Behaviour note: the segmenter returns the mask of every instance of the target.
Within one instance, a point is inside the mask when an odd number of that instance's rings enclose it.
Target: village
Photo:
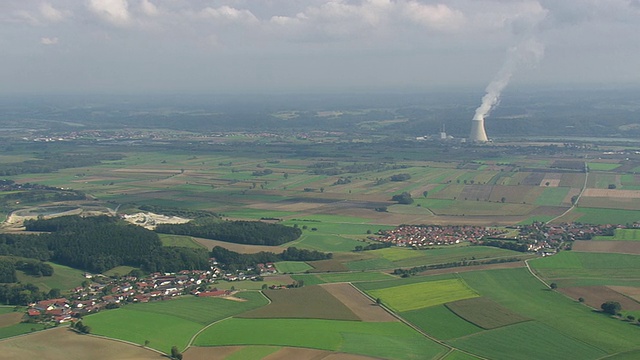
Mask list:
[[[458,244],[462,242],[471,242],[480,240],[487,237],[494,237],[506,233],[505,230],[487,227],[471,226],[439,226],[431,225],[427,226],[403,225],[391,230],[382,230],[377,233],[382,236],[376,240],[391,243],[397,246],[420,247]]]
[[[176,273],[153,273],[147,276],[141,277],[130,275],[119,277],[110,277],[86,273],[83,285],[71,290],[70,296],[45,300],[30,304],[26,313],[29,322],[51,322],[58,324],[75,321],[85,315],[97,312],[106,309],[114,309],[128,303],[146,303],[152,301],[168,300],[183,295],[190,295],[200,297],[232,297],[235,291],[229,290],[221,290],[211,286],[220,280],[229,281],[240,281],[245,280],[260,281],[264,275],[276,274],[277,271],[273,263],[257,264],[256,268],[248,268],[246,272],[240,271],[233,273],[225,272],[218,265],[215,259],[210,258],[211,270],[183,270]]]

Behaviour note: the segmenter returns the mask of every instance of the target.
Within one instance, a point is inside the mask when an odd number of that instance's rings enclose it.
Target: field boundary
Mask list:
[[[483,360],[490,360],[479,355],[457,348],[431,336],[418,327],[409,322],[391,310],[386,306],[380,302],[379,306],[381,307],[392,316],[398,319],[399,321],[408,326],[430,340],[449,349],[450,350],[438,359],[445,359],[447,355],[456,350],[466,354],[477,358]],[[348,284],[354,288],[363,295],[375,303],[376,301],[370,295],[356,287],[350,282]]]
[[[191,347],[196,338],[204,331],[215,324],[229,319],[233,317],[234,316],[230,316],[213,322],[205,326],[192,336],[187,344],[187,345],[183,351],[183,352],[187,350]],[[265,295],[262,291],[258,291],[268,302],[267,306],[271,303],[271,299]]]

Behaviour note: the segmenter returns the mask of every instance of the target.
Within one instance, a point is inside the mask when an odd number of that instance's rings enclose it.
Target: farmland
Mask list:
[[[478,296],[478,294],[468,287],[462,280],[455,279],[443,280],[404,285],[376,290],[371,290],[369,293],[376,298],[381,298],[384,304],[397,311],[403,312],[446,303],[458,300],[470,298]]]
[[[242,295],[249,300],[245,302],[239,302],[216,298],[188,298],[169,301],[135,305],[112,311],[101,312],[84,318],[84,322],[93,328],[96,334],[125,340],[142,345],[146,340],[150,340],[150,346],[166,353],[175,345],[182,349],[186,347],[190,338],[206,325],[216,321],[266,304],[267,300],[260,293],[246,293]]]
[[[446,348],[428,340],[399,322],[363,322],[320,320],[276,319],[228,319],[210,327],[197,337],[195,344],[199,346],[237,345],[251,344],[304,347],[344,352],[393,359],[429,359],[446,353]],[[260,329],[261,331],[249,331],[249,329]]]
[[[551,220],[568,209],[583,188],[585,176],[581,150],[527,144],[514,154],[498,143],[484,146],[437,144],[425,142],[353,142],[331,137],[299,139],[290,135],[278,139],[244,134],[216,137],[198,134],[160,146],[146,141],[85,146],[85,150],[121,155],[121,159],[38,174],[24,173],[11,176],[11,180],[76,189],[87,193],[87,200],[17,204],[4,201],[6,209],[51,217],[55,209],[124,215],[137,213],[142,204],[168,209],[204,210],[220,215],[221,220],[259,220],[300,228],[302,236],[281,246],[244,245],[177,235],[159,235],[164,247],[212,248],[217,245],[239,253],[281,252],[290,247],[333,253],[331,260],[275,262],[279,275],[263,275],[263,281],[218,281],[200,287],[240,290],[239,299],[182,297],[142,304],[127,304],[116,310],[107,310],[82,318],[95,334],[129,341],[168,353],[173,345],[184,351],[193,336],[207,326],[184,357],[210,358],[215,351],[220,359],[261,358],[295,358],[304,351],[314,352],[310,356],[366,356],[389,359],[431,359],[467,360],[476,355],[492,359],[542,358],[593,359],[609,356],[622,359],[638,354],[636,325],[591,311],[606,299],[624,299],[624,314],[635,314],[640,277],[638,256],[640,229],[616,229],[614,237],[574,242],[573,250],[546,257],[487,246],[470,246],[469,242],[417,250],[410,246],[362,249],[378,242],[376,233],[403,224],[473,224],[485,227]],[[609,159],[590,160],[587,186],[578,206],[558,221],[629,224],[640,220],[637,202],[640,186],[638,176],[628,172],[640,164],[631,154],[629,164]],[[17,271],[20,282],[36,284],[41,290],[77,288],[85,279],[84,271],[50,263],[56,269],[52,277],[36,277]],[[0,161],[21,161],[38,155],[27,143],[11,154],[1,156]],[[12,324],[0,328],[4,336],[30,332],[41,325]],[[132,271],[138,263],[107,270],[103,275],[116,278]],[[552,292],[524,268],[525,258],[538,276],[559,286]],[[448,268],[404,274],[392,270],[438,265]],[[509,261],[488,271],[486,266],[466,266],[472,262]],[[401,204],[390,197],[405,192],[412,196],[412,204]],[[78,150],[62,144],[40,146],[61,153]],[[264,287],[295,283],[304,287],[262,291]],[[400,322],[396,315],[442,343],[437,343]],[[593,159],[601,150],[583,150]],[[391,180],[401,173],[403,181]]]

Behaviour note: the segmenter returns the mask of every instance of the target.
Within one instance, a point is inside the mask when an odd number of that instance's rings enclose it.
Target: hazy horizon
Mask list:
[[[623,0],[519,1],[337,0],[292,1],[198,0],[25,0],[0,2],[0,58],[1,94],[169,94],[174,93],[203,94],[362,92],[415,92],[467,88],[481,93],[506,63],[510,64],[509,87],[547,87],[640,86],[640,76],[636,64],[640,63],[640,54],[635,37],[640,31],[640,2]]]

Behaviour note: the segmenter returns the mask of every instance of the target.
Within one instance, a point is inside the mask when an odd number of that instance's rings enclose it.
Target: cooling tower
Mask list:
[[[472,121],[472,126],[470,136],[470,140],[476,142],[487,142],[488,140],[485,130],[484,125],[484,118],[480,118],[478,119],[474,118]]]

